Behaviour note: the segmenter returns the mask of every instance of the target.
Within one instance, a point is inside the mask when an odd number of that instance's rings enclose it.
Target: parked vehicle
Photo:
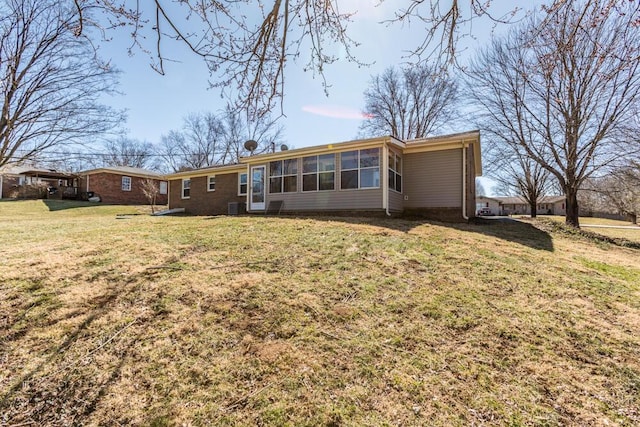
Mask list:
[[[477,213],[478,216],[492,216],[494,215],[491,210],[490,208],[486,207],[479,209]]]

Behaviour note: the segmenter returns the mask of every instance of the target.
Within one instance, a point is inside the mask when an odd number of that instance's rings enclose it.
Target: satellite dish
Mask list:
[[[282,144],[280,147],[281,151],[286,151],[290,148],[285,144]]]
[[[256,141],[254,140],[247,140],[244,144],[244,148],[248,150],[249,150],[252,154],[258,145]]]

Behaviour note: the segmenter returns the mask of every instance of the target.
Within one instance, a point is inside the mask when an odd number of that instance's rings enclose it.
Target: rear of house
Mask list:
[[[395,137],[373,138],[264,154],[242,158],[239,164],[188,171],[169,175],[169,208],[184,208],[186,212],[199,215],[213,215],[244,212],[251,213],[324,214],[353,214],[370,213],[384,215],[401,214],[418,215],[442,220],[461,221],[475,215],[475,177],[481,174],[479,131],[458,134],[403,142]]]
[[[101,202],[112,204],[135,204],[140,205],[149,204],[149,200],[142,188],[147,184],[156,185],[157,191],[155,204],[166,205],[168,201],[168,185],[163,176],[154,172],[144,169],[129,167],[105,167],[81,172],[79,176],[79,190],[82,198],[98,197]]]

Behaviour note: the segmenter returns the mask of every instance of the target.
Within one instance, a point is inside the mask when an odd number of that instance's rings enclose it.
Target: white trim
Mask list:
[[[206,186],[207,184],[207,192],[213,192],[215,191],[216,179],[215,180],[216,176],[215,174],[211,175],[207,175]],[[213,178],[213,183],[214,187],[215,188],[211,189],[211,178]]]
[[[466,148],[463,144],[462,151],[462,217],[466,220],[470,220],[466,213]]]
[[[383,192],[382,197],[382,208],[386,211],[387,216],[391,216],[389,209],[389,188],[388,184],[389,170],[388,172],[389,149],[387,145],[385,144],[382,149],[382,177],[381,176]]]
[[[267,181],[267,167],[268,163],[261,165],[251,166],[251,173],[248,178],[248,182],[249,184],[248,188],[249,200],[249,210],[254,211],[263,211],[266,209]],[[254,169],[262,169],[262,190],[263,202],[254,203],[252,200],[253,196],[253,179]]]
[[[123,191],[130,192],[132,189],[132,178],[131,176],[123,175],[121,177],[121,191]],[[128,182],[128,185],[125,186],[125,182]]]
[[[190,199],[190,195],[191,179],[190,177],[186,177],[181,180],[181,199]],[[185,186],[184,185],[186,181],[189,181],[189,195],[187,196],[184,195],[185,190]]]
[[[248,195],[249,181],[249,173],[247,172],[238,172],[237,175],[237,183],[238,181],[237,188],[237,195],[240,196],[246,196]],[[242,186],[241,179],[241,175],[245,175],[246,177],[246,181],[244,185],[246,186],[246,190],[245,193],[241,193],[241,184]]]

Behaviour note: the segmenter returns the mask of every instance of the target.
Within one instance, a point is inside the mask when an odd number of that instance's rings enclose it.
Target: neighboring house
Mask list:
[[[0,198],[49,198],[58,199],[65,198],[74,199],[77,195],[77,176],[73,174],[61,172],[51,169],[42,169],[26,166],[18,167],[4,168],[0,173]]]
[[[148,204],[149,201],[143,192],[143,183],[147,180],[151,180],[157,184],[159,192],[155,204],[162,205],[167,204],[168,194],[168,184],[162,175],[145,169],[115,166],[116,167],[105,167],[79,172],[79,189],[82,198],[99,197],[101,202],[112,204]]]
[[[476,196],[476,214],[481,210],[488,210],[490,215],[500,215],[502,211],[501,206],[501,202],[496,198],[484,196]]]
[[[531,211],[529,203],[524,198],[519,196],[513,197],[493,196],[489,198],[481,196],[476,199],[477,203],[489,203],[488,199],[499,202],[499,206],[498,215],[510,215],[515,214],[530,215]],[[543,196],[538,200],[536,214],[541,215],[549,214],[550,215],[566,215],[566,196]]]
[[[403,141],[393,137],[380,137],[257,155],[241,158],[239,164],[181,172],[168,175],[169,185],[169,208],[184,208],[186,212],[199,215],[214,215],[239,212],[304,214],[323,213],[349,214],[354,213],[407,214],[452,221],[463,221],[475,215],[475,177],[481,175],[480,136],[478,131],[407,141]]]

